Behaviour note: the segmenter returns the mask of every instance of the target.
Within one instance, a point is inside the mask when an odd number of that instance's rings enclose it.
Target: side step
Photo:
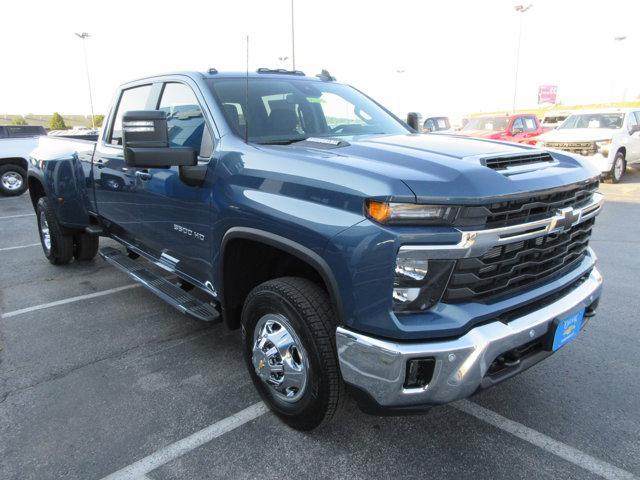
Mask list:
[[[198,320],[210,322],[217,322],[221,320],[219,312],[213,306],[198,299],[174,284],[163,278],[151,272],[119,250],[112,247],[103,247],[99,252],[102,258],[127,274],[164,300],[186,315]]]

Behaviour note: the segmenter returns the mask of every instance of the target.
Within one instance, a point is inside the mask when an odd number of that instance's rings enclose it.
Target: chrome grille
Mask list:
[[[524,288],[530,288],[543,281],[548,281],[551,277],[558,276],[573,268],[584,258],[595,219],[592,218],[564,231],[517,242],[496,246],[480,257],[458,259],[443,299],[450,303],[476,301],[485,301]]]
[[[490,229],[532,222],[553,216],[557,210],[569,207],[580,208],[589,203],[600,183],[595,180],[532,195],[523,198],[503,201],[484,206],[474,206],[464,207],[455,222],[456,226],[485,228]]]
[[[545,142],[544,145],[545,147],[552,148],[569,152],[587,156],[593,155],[597,152],[597,148],[595,142]]]

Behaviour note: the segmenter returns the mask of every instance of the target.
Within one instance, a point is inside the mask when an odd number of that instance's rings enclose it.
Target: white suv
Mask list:
[[[537,146],[567,151],[584,156],[598,168],[606,178],[615,183],[619,182],[625,172],[627,164],[640,163],[640,109],[602,109],[604,110],[577,112],[572,114],[556,129],[545,133],[538,137]]]

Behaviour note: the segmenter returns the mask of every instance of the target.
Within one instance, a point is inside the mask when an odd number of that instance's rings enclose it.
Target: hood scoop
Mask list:
[[[545,152],[533,152],[525,154],[514,154],[481,158],[480,160],[481,164],[487,167],[505,174],[516,173],[521,173],[524,171],[529,171],[541,168],[546,168],[551,165],[557,163],[549,153]]]

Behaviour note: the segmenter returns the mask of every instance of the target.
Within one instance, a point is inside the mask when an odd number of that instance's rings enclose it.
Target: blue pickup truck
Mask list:
[[[486,140],[446,135],[421,135],[357,89],[340,83],[326,73],[310,78],[301,72],[262,69],[248,74],[220,73],[213,69],[204,73],[176,73],[145,78],[121,85],[97,142],[53,139],[43,141],[30,158],[28,183],[45,256],[55,265],[91,260],[98,254],[190,317],[242,329],[243,354],[251,379],[265,402],[287,425],[306,431],[334,418],[349,393],[364,411],[379,414],[417,412],[468,396],[518,374],[573,340],[595,312],[603,283],[589,239],[604,198],[597,192],[599,172],[572,154]],[[117,241],[122,248],[98,247],[101,235]]]

